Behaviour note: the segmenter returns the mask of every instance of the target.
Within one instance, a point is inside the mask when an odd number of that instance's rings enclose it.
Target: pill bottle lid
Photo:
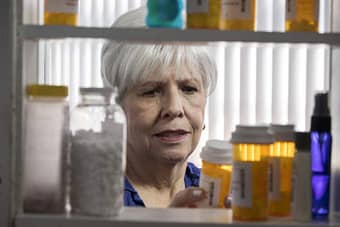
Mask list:
[[[295,134],[295,138],[296,148],[299,153],[299,151],[310,152],[311,141],[310,138],[310,133],[308,132],[296,132]]]
[[[273,124],[270,126],[270,130],[272,131],[275,141],[280,141],[295,142],[294,125],[287,125]]]
[[[104,87],[106,88],[92,87],[83,87],[79,89],[81,95],[82,94],[99,94],[103,96],[110,96],[111,94],[116,92],[116,89],[114,88]]]
[[[270,129],[269,125],[237,125],[235,130],[232,134],[231,143],[234,144],[271,144],[275,141],[272,133]]]
[[[208,140],[200,155],[201,159],[205,161],[216,164],[231,164],[232,162],[232,146],[229,142],[222,140]]]
[[[64,86],[60,86],[44,85],[32,84],[34,85],[27,85],[26,89],[26,93],[28,96],[47,97],[63,97],[63,98],[68,96],[68,87]]]

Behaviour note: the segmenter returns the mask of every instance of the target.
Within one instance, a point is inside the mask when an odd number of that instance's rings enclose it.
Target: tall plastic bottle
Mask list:
[[[65,213],[66,191],[66,173],[68,149],[67,137],[65,134],[68,128],[68,104],[66,99],[68,95],[68,88],[64,86],[59,86],[35,85],[28,85],[26,89],[27,98],[25,100],[25,106],[23,148],[23,179],[22,188],[23,210],[28,213]]]
[[[146,19],[146,23],[148,27],[154,27],[175,28],[179,28],[179,29],[183,28],[184,23],[183,16],[183,0],[148,0],[147,3],[147,9],[148,11]]]
[[[328,93],[318,93],[315,97],[315,104],[311,124],[311,157],[312,179],[312,215],[314,219],[327,218],[329,213],[330,184],[331,164],[331,148],[332,144],[331,125],[331,118],[329,109],[328,104]]]

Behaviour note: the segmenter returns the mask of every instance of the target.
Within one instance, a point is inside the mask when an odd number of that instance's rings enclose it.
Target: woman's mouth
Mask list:
[[[155,134],[154,136],[156,136],[161,142],[166,143],[179,143],[185,140],[185,139],[190,132],[186,131],[187,130],[183,130],[179,129],[181,130],[166,130]]]

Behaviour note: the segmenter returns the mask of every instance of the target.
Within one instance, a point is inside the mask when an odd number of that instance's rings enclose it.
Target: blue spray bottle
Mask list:
[[[315,97],[315,104],[311,124],[311,157],[312,179],[312,215],[314,219],[327,218],[329,213],[330,184],[331,174],[331,147],[332,143],[331,126],[331,118],[329,109],[328,104],[328,93],[318,93]]]
[[[182,15],[184,7],[183,2],[183,0],[149,0],[147,1],[147,5],[148,13],[146,19],[146,23],[148,27],[156,27],[175,28],[179,28],[179,29],[183,28],[184,21],[183,20],[183,15]]]

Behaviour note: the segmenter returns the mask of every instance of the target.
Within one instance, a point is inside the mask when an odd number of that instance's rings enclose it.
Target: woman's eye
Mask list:
[[[194,94],[192,93],[198,92],[198,90],[195,86],[191,86],[187,85],[188,86],[183,86],[182,89],[182,91],[189,94]]]
[[[153,97],[159,94],[160,92],[160,90],[158,89],[153,89],[149,90],[142,92],[142,96],[151,97]]]

